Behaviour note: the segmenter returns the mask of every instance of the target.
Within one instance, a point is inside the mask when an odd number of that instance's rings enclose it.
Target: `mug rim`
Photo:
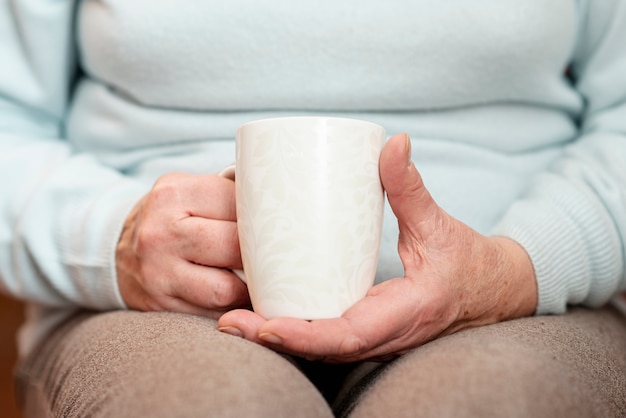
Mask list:
[[[310,121],[314,120],[323,121],[333,121],[349,123],[356,123],[364,125],[369,125],[373,128],[381,129],[385,132],[385,128],[381,125],[367,120],[354,118],[335,116],[323,116],[307,115],[299,116],[296,115],[292,116],[288,116],[272,117],[253,120],[241,124],[236,131],[256,125],[260,125],[277,122],[292,120],[297,120]]]

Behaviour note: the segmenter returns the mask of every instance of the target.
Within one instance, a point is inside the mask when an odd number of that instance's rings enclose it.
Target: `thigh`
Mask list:
[[[502,417],[557,417],[626,417],[626,318],[614,309],[608,307],[600,310],[574,309],[566,315],[531,317],[465,331],[433,341],[407,354],[384,368],[357,401],[353,399],[350,407],[343,411],[354,417]]]
[[[332,416],[327,403],[306,377],[286,358],[253,343],[217,331],[215,321],[195,316],[170,313],[142,313],[128,310],[106,313],[79,313],[62,326],[29,358],[18,367],[17,376],[18,393],[26,416],[101,417],[141,416],[160,417],[218,416],[223,417],[281,417],[304,416],[319,417]]]

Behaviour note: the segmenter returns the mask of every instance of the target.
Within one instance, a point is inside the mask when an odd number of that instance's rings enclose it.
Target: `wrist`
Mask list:
[[[511,319],[533,315],[536,311],[538,300],[538,287],[534,268],[531,260],[528,254],[520,244],[510,238],[499,236],[489,238],[499,250],[501,256],[499,258],[499,268],[496,269],[504,285],[502,291],[503,303],[510,307],[505,319]]]

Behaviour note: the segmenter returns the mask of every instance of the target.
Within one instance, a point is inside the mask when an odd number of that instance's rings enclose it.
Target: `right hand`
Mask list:
[[[129,308],[145,311],[172,311],[202,315],[217,319],[221,314],[234,308],[250,306],[250,302],[246,285],[229,269],[242,268],[237,231],[235,201],[235,187],[233,181],[216,175],[198,175],[171,173],[159,178],[150,192],[139,201],[126,219],[120,240],[116,249],[116,267],[118,283],[121,295]]]

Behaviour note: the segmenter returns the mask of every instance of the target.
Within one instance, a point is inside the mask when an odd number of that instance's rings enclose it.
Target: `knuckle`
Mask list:
[[[189,176],[188,174],[179,172],[169,172],[159,176],[155,182],[155,188],[164,187],[174,187],[178,185],[181,181],[183,179]]]
[[[186,179],[190,175],[182,173],[172,172],[160,176],[155,182],[149,194],[149,200],[151,205],[169,205],[179,200],[180,193],[186,183]]]
[[[215,308],[225,308],[230,306],[236,301],[237,297],[237,293],[234,287],[228,282],[221,280],[215,282],[212,291],[212,303]]]
[[[163,242],[164,236],[162,230],[151,225],[142,224],[137,228],[135,245],[135,249],[136,253],[140,256],[145,255],[149,253],[154,249],[158,247],[160,242]]]
[[[239,254],[240,250],[240,246],[238,233],[236,224],[233,224],[226,228],[222,237],[221,247],[226,250],[228,254],[234,257]]]
[[[227,224],[223,223],[220,227],[213,230],[208,234],[206,234],[207,238],[203,240],[203,244],[208,252],[213,253],[215,258],[213,261],[215,266],[224,267],[233,267],[237,265],[239,261],[240,247],[236,223],[231,223]]]
[[[149,219],[143,222],[136,227],[134,247],[135,251],[140,257],[144,257],[155,252],[160,251],[167,247],[171,247],[173,243],[175,243],[182,238],[180,232],[175,223],[160,222],[156,222]]]
[[[366,350],[368,346],[366,341],[360,337],[356,335],[352,334],[346,334],[342,340],[339,346],[339,354],[346,356],[354,356],[360,354]]]

